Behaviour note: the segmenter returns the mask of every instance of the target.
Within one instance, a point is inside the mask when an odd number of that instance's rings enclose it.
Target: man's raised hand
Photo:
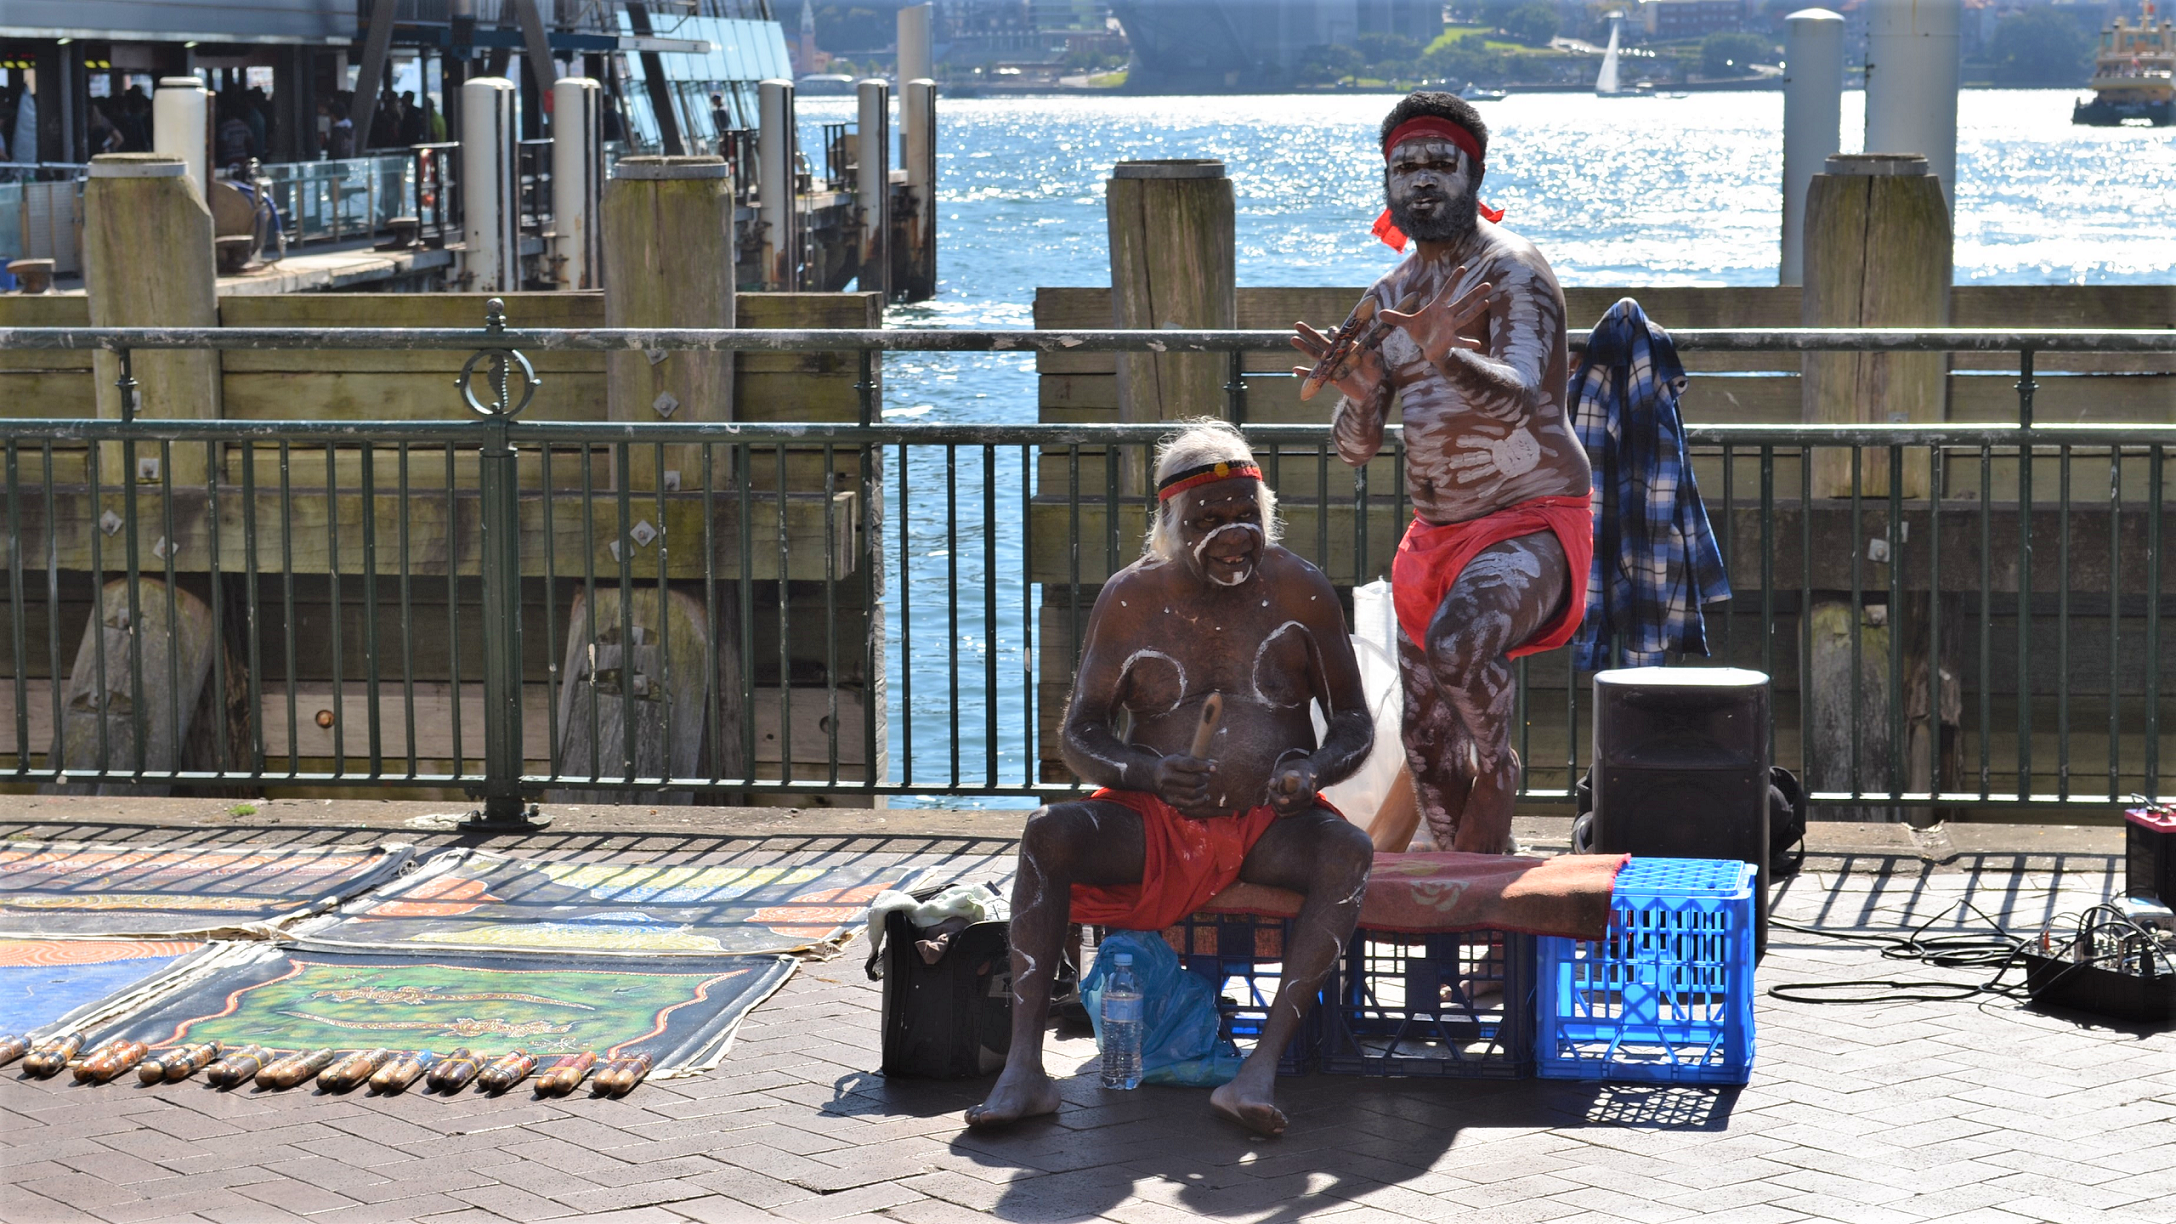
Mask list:
[[[1402,327],[1415,342],[1429,362],[1439,367],[1450,350],[1456,347],[1479,352],[1484,346],[1482,341],[1465,333],[1488,313],[1493,284],[1484,281],[1454,298],[1448,286],[1432,301],[1409,313],[1394,309],[1382,311],[1380,317],[1386,325]],[[1454,286],[1464,275],[1467,269],[1462,265],[1448,280]]]
[[[1358,403],[1370,403],[1388,376],[1388,370],[1378,351],[1371,346],[1348,355],[1332,373],[1331,382],[1341,393]],[[1332,347],[1333,339],[1302,320],[1294,324],[1297,334],[1289,340],[1293,347],[1318,364]],[[1314,366],[1294,366],[1294,377],[1304,380],[1314,372]]]

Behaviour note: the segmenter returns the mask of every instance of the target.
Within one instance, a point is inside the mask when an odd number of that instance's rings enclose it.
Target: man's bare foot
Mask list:
[[[1281,1136],[1287,1125],[1287,1119],[1274,1104],[1270,1088],[1274,1083],[1256,1085],[1243,1071],[1241,1076],[1215,1089],[1211,1096],[1212,1107],[1222,1116],[1256,1133],[1269,1137]]]
[[[1060,1094],[1054,1083],[1040,1068],[1016,1068],[1008,1065],[985,1102],[968,1110],[964,1118],[970,1127],[988,1128],[1006,1125],[1028,1117],[1055,1113],[1060,1105]]]

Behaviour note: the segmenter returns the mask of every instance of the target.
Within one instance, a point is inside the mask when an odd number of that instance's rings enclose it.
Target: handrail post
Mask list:
[[[538,382],[520,353],[495,346],[497,335],[504,330],[503,302],[489,299],[485,345],[469,362],[458,383],[470,406],[484,415],[485,444],[479,453],[485,747],[481,806],[458,826],[469,833],[532,832],[550,823],[523,796],[522,653],[517,461],[509,433],[514,416],[526,405]],[[469,390],[470,375],[480,361],[488,361],[491,400],[481,404]],[[526,382],[519,404],[513,401],[509,383],[517,370]]]

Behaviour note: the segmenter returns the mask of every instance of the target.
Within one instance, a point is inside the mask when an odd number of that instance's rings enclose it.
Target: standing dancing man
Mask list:
[[[1417,92],[1398,103],[1381,125],[1388,211],[1376,231],[1400,250],[1409,236],[1419,248],[1371,287],[1347,329],[1360,339],[1326,373],[1343,394],[1333,418],[1340,457],[1356,467],[1378,454],[1393,393],[1402,397],[1407,485],[1418,515],[1398,548],[1392,571],[1404,696],[1403,738],[1421,809],[1440,848],[1507,853],[1520,764],[1511,747],[1516,685],[1510,659],[1560,646],[1570,639],[1582,618],[1591,553],[1590,466],[1568,415],[1564,299],[1548,263],[1533,245],[1497,224],[1503,215],[1478,203],[1488,141],[1487,129],[1472,107],[1450,93]],[[1293,345],[1321,363],[1334,340],[1301,322]]]

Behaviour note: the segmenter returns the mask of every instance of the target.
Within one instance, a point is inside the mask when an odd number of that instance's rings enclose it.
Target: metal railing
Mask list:
[[[333,242],[388,233],[394,217],[414,215],[418,187],[416,158],[410,151],[335,160],[261,164],[260,175],[272,181],[270,196],[285,225],[290,246],[316,242]]]
[[[224,787],[393,785],[466,788],[502,823],[539,795],[939,795],[978,801],[1071,791],[1047,744],[1099,583],[1135,555],[1152,500],[1124,480],[1166,425],[910,425],[879,422],[879,352],[1213,352],[1229,354],[1226,413],[1247,420],[1245,353],[1282,347],[1284,333],[593,330],[487,329],[0,329],[0,348],[100,349],[119,354],[121,403],[133,405],[137,354],[158,349],[477,349],[463,382],[478,419],[419,422],[85,420],[12,422],[0,458],[8,521],[0,769],[18,783]],[[1706,611],[1715,655],[1776,676],[1777,761],[1812,777],[1815,802],[1868,815],[2050,804],[2098,808],[2161,789],[2172,577],[2161,563],[2176,426],[2034,425],[2035,352],[2176,352],[2176,332],[1810,330],[1676,332],[1681,350],[2022,352],[2018,425],[1690,426],[1687,434],[1737,596]],[[855,354],[858,423],[518,423],[527,366],[517,351],[829,351]],[[1399,430],[1366,468],[1335,463],[1326,425],[1247,424],[1287,518],[1287,544],[1343,585],[1382,576],[1408,513]],[[1580,773],[1587,694],[1561,651],[1520,661],[1517,733],[1527,799],[1567,801]],[[1815,462],[1827,451],[1849,470],[1845,496],[1816,491]]]

